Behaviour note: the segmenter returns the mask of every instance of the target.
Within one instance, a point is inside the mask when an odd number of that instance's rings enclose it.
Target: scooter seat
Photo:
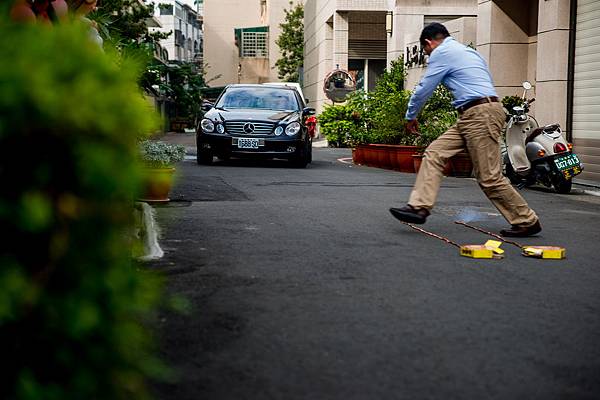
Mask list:
[[[526,144],[530,143],[531,142],[538,136],[543,133],[551,134],[552,133],[560,129],[560,125],[558,124],[551,124],[553,125],[548,125],[543,127],[539,127],[533,130],[526,139]]]
[[[526,144],[527,144],[533,141],[534,139],[545,131],[545,127],[538,127],[532,131],[526,139]]]

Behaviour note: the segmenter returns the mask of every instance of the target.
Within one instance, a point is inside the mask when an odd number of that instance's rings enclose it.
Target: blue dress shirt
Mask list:
[[[425,74],[416,88],[410,100],[405,118],[409,120],[415,119],[424,104],[439,84],[443,83],[452,93],[455,99],[451,104],[456,108],[461,106],[473,100],[485,97],[497,96],[487,64],[478,52],[456,41],[451,37],[447,37],[441,44],[432,51]]]

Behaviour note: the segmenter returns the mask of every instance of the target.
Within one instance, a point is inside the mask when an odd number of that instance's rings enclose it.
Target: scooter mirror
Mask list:
[[[528,90],[532,89],[533,86],[532,85],[529,81],[525,81],[522,83],[522,87],[526,90]]]

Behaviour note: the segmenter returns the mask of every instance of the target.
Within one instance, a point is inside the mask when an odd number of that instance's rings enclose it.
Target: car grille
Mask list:
[[[275,124],[267,122],[258,122],[242,121],[240,122],[226,122],[225,126],[228,133],[232,134],[257,135],[267,135],[272,133]],[[249,133],[244,130],[244,125],[248,123],[252,124],[254,127],[254,132]]]

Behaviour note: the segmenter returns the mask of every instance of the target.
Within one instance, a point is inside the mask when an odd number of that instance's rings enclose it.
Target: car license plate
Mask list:
[[[583,169],[580,161],[576,154],[569,154],[564,156],[558,157],[554,159],[554,162],[559,171],[561,171],[566,178],[571,178],[581,173]]]
[[[259,147],[259,139],[255,138],[238,138],[237,143],[237,147],[241,149],[258,149]]]

